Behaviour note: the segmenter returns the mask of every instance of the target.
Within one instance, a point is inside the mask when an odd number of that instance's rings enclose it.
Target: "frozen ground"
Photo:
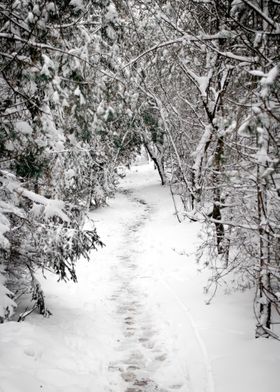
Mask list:
[[[275,392],[279,390],[279,373],[280,357],[279,342],[264,339],[254,340],[254,320],[251,307],[252,293],[239,293],[224,297],[222,290],[211,305],[206,306],[202,288],[207,279],[206,272],[198,273],[194,253],[200,228],[198,224],[185,222],[181,224],[177,222],[168,189],[161,187],[155,172],[149,166],[137,166],[127,175],[116,198],[110,201],[110,206],[93,213],[94,220],[106,247],[92,254],[92,262],[81,261],[78,268],[79,283],[58,284],[53,276],[43,281],[49,307],[54,315],[47,320],[33,313],[24,323],[7,323],[0,326],[0,392],[187,392]]]

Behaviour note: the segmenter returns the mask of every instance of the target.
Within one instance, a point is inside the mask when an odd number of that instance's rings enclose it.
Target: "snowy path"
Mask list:
[[[109,206],[92,213],[99,233],[107,246],[92,254],[92,262],[81,261],[78,266],[79,283],[57,283],[53,276],[41,280],[44,287],[49,307],[54,315],[47,319],[33,313],[24,323],[13,322],[0,325],[0,392],[203,392],[258,392],[279,390],[278,373],[280,361],[279,342],[263,339],[255,341],[253,334],[255,321],[251,309],[251,293],[236,293],[225,297],[221,289],[212,306],[206,306],[202,288],[207,278],[207,272],[198,272],[194,257],[200,225],[186,222],[182,224],[177,223],[168,189],[160,186],[157,176],[151,167],[144,166],[133,169],[122,182],[120,192],[109,202]]]
[[[154,348],[153,336],[156,330],[153,330],[150,317],[146,314],[144,302],[145,293],[141,292],[136,286],[136,280],[143,277],[139,275],[139,270],[137,262],[137,254],[141,248],[141,242],[138,237],[139,232],[143,227],[150,214],[151,209],[144,200],[128,197],[143,207],[143,211],[134,218],[127,226],[124,235],[123,241],[120,245],[120,254],[118,255],[119,263],[112,268],[112,279],[118,281],[118,286],[111,299],[116,303],[116,312],[117,316],[120,320],[123,331],[123,338],[120,342],[118,349],[124,353],[124,359],[120,362],[115,362],[110,365],[110,370],[120,372],[123,379],[129,385],[126,389],[127,392],[150,390],[159,390],[157,386],[150,377],[151,362],[160,362],[165,359],[165,353],[160,350]],[[149,351],[153,350],[155,354],[153,360],[151,361]],[[124,193],[129,196],[129,191]]]
[[[121,373],[121,377],[127,383],[126,392],[154,391],[165,392],[175,390],[188,390],[182,382],[172,383],[174,376],[178,369],[172,375],[172,379],[166,389],[160,388],[158,383],[153,380],[153,376],[157,369],[164,367],[163,363],[167,358],[167,352],[164,344],[160,344],[155,337],[159,334],[158,327],[158,321],[155,317],[147,308],[146,299],[148,295],[146,291],[141,290],[137,284],[137,280],[146,279],[150,280],[153,276],[143,276],[140,270],[139,262],[141,262],[141,251],[144,245],[141,240],[141,231],[145,229],[146,221],[151,217],[152,209],[145,200],[133,197],[133,192],[125,192],[129,201],[136,202],[140,211],[126,226],[123,240],[120,246],[120,253],[118,256],[119,261],[117,265],[113,265],[112,279],[118,281],[118,286],[112,297],[112,301],[116,302],[116,312],[121,324],[123,332],[123,336],[117,349],[123,353],[123,360],[114,362],[110,365],[110,369]]]
[[[123,231],[116,252],[117,257],[111,266],[111,279],[116,285],[111,298],[115,314],[121,329],[121,333],[116,349],[119,353],[119,358],[110,364],[110,371],[120,375],[125,384],[120,387],[117,382],[112,381],[111,385],[112,391],[139,392],[153,391],[170,392],[175,390],[185,392],[206,391],[210,392],[214,391],[210,362],[205,354],[205,347],[201,344],[200,337],[195,325],[192,321],[188,310],[173,291],[164,278],[163,267],[177,256],[169,242],[170,236],[170,218],[177,225],[173,212],[170,197],[165,188],[159,195],[158,179],[149,171],[138,174],[139,184],[135,183],[135,178],[130,184],[130,176],[124,181],[122,194],[125,198],[124,203],[131,212],[122,223]]]

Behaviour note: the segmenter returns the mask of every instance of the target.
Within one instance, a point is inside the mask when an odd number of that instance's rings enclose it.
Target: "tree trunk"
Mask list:
[[[257,298],[256,296],[257,315],[256,338],[262,336],[269,337],[269,330],[271,326],[271,316],[272,298],[271,279],[269,270],[270,260],[270,241],[268,228],[264,227],[267,218],[266,215],[266,185],[260,182],[260,170],[258,166],[257,191],[258,221],[259,221],[259,273],[257,277]]]
[[[144,147],[145,147],[148,154],[154,163],[160,177],[162,186],[163,184],[164,186],[167,182],[166,176],[164,170],[164,166],[162,157],[157,157],[148,144],[149,143],[144,143]]]
[[[222,162],[222,158],[224,149],[224,144],[223,137],[219,137],[218,140],[216,149],[215,153],[213,169],[214,169],[213,180],[214,188],[215,186],[214,193],[214,202],[212,216],[215,221],[220,221],[220,222],[215,222],[216,233],[217,247],[218,254],[224,253],[223,240],[224,240],[225,232],[224,226],[220,219],[222,219],[221,210],[221,203],[222,203],[220,186],[220,175]]]

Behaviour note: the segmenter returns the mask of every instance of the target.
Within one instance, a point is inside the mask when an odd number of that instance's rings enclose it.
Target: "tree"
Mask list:
[[[35,304],[43,314],[48,313],[44,301],[44,297],[35,275],[37,269],[49,269],[58,274],[60,279],[76,279],[75,264],[81,255],[88,257],[90,250],[101,244],[95,229],[87,230],[83,228],[88,209],[94,204],[102,203],[114,189],[116,180],[115,168],[124,156],[111,139],[114,129],[110,124],[110,107],[102,105],[108,102],[108,94],[114,82],[112,74],[113,58],[110,65],[105,50],[117,43],[118,17],[113,2],[63,1],[57,3],[40,0],[2,2],[0,6],[1,31],[0,36],[3,51],[0,55],[1,69],[1,94],[3,98],[1,109],[0,168],[0,233],[1,275],[10,289],[3,289],[1,317],[10,316],[14,302],[4,296],[17,298],[23,290],[31,290]],[[105,113],[101,115],[100,106],[105,106]],[[135,144],[131,143],[131,151],[135,150]]]
[[[165,167],[173,170],[172,181],[180,194],[188,216],[194,220],[199,219],[205,223],[208,236],[206,243],[213,274],[211,283],[217,288],[218,281],[231,272],[235,273],[234,284],[242,288],[255,284],[257,291],[255,302],[257,325],[256,336],[265,335],[274,336],[271,326],[273,322],[272,308],[278,312],[279,271],[278,266],[277,244],[278,174],[278,139],[276,130],[279,126],[279,67],[276,63],[279,59],[279,5],[274,2],[229,1],[225,2],[183,1],[174,0],[161,2],[130,2],[130,10],[135,40],[131,43],[130,58],[127,63],[135,86],[149,105],[148,113],[153,113],[153,117],[146,126],[153,132],[155,122],[159,124],[165,139],[164,157]],[[138,45],[139,38],[143,32],[144,25],[146,40]],[[143,22],[137,23],[140,14]]]

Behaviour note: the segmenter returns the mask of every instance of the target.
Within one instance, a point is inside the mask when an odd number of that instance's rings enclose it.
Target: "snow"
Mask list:
[[[272,85],[275,81],[278,76],[279,73],[278,66],[276,65],[269,71],[265,79],[261,81],[262,83],[268,85]]]
[[[279,75],[279,72],[278,65],[275,65],[266,75],[265,73],[260,82],[260,83],[262,86],[262,91],[261,96],[264,98],[266,98],[269,93],[269,88],[271,88],[275,83]]]
[[[212,135],[213,130],[211,126],[207,126],[199,143],[194,153],[192,155],[197,158],[195,158],[195,162],[193,166],[194,171],[195,170],[196,175],[196,179],[197,181],[198,172],[201,164],[202,158],[204,151],[205,147],[207,143],[211,138],[211,133]]]
[[[5,174],[1,179],[2,183],[8,191],[18,196],[26,198],[33,202],[33,207],[35,204],[35,210],[37,205],[42,205],[43,209],[41,210],[44,217],[47,219],[51,218],[55,216],[60,217],[64,222],[69,222],[69,218],[64,211],[65,207],[65,202],[59,199],[50,199],[32,191],[30,191],[22,187],[19,182],[15,181],[14,176],[9,173]],[[0,225],[0,234],[10,229],[8,225],[8,229],[4,230],[8,221],[4,219],[2,214],[7,213],[12,213],[22,218],[26,218],[23,212],[18,208],[8,204],[3,201],[0,201],[0,218],[1,216]]]
[[[251,116],[250,116],[246,118],[238,129],[238,135],[242,137],[252,137],[251,132],[250,134],[249,128],[251,120]]]
[[[75,96],[80,97],[80,105],[82,105],[86,103],[86,101],[83,95],[80,90],[79,86],[75,89],[74,94]]]
[[[115,6],[112,2],[107,8],[107,12],[105,16],[105,20],[108,22],[112,22],[113,23],[117,20],[118,16],[118,14]]]
[[[59,104],[60,102],[59,95],[57,91],[56,91],[53,93],[52,100],[55,104]]]
[[[79,10],[83,10],[84,8],[84,4],[83,0],[71,0],[70,3],[70,5],[74,6],[73,7],[78,9]]]
[[[35,4],[33,8],[33,14],[37,16],[40,16],[41,12],[38,4]]]
[[[27,123],[29,122],[23,121],[17,121],[14,126],[16,131],[26,135],[31,135],[32,133],[32,127]]]
[[[174,213],[172,201],[167,188],[161,187],[152,166],[142,165],[133,168],[122,181],[120,191],[115,198],[109,201],[109,206],[93,212],[91,216],[95,221],[98,232],[106,245],[103,249],[92,253],[92,262],[80,261],[78,268],[79,283],[57,283],[55,277],[47,275],[48,279],[40,279],[46,294],[47,305],[54,315],[47,319],[34,313],[22,323],[11,322],[0,325],[0,392],[122,392],[135,391],[152,392],[231,392],[242,391],[250,392],[277,391],[279,387],[279,367],[280,361],[279,342],[269,339],[254,339],[255,320],[251,307],[253,292],[235,293],[225,296],[223,290],[219,291],[211,305],[206,305],[207,299],[202,290],[208,276],[207,270],[199,272],[195,259],[195,250],[199,240],[200,224],[185,222],[179,224]]]
[[[53,70],[55,68],[54,63],[47,55],[43,54],[42,53],[43,65],[43,66],[41,70],[41,75],[44,75],[48,77],[51,77],[51,71],[49,70]]]
[[[209,83],[212,75],[212,71],[211,70],[207,76],[201,76],[197,75],[192,71],[189,68],[185,67],[187,70],[187,71],[197,84],[197,85],[202,97],[206,97],[206,91],[209,86]]]
[[[3,235],[6,233],[10,230],[10,222],[8,218],[4,215],[7,214],[12,213],[20,217],[25,218],[25,217],[23,213],[20,209],[5,202],[0,200],[0,248],[8,250],[10,245],[8,239]]]
[[[56,152],[60,152],[64,151],[65,146],[64,145],[65,141],[65,137],[61,129],[56,127],[56,125],[53,117],[51,113],[51,110],[48,104],[44,104],[42,108],[44,112],[43,111],[42,118],[42,129],[45,135],[47,136],[49,145],[54,148]],[[42,144],[44,144],[46,140],[42,140]]]
[[[8,219],[6,218],[4,214],[1,213],[1,209],[0,211],[0,247],[3,249],[9,249],[9,243],[8,239],[3,235],[10,230],[10,223]]]
[[[46,203],[45,205],[44,214],[47,219],[56,216],[60,217],[63,221],[68,222],[70,221],[68,216],[63,212],[64,207],[65,209],[65,204],[63,201],[56,199],[48,199],[47,205]]]
[[[49,12],[51,12],[55,13],[56,11],[55,4],[52,2],[51,2],[47,4],[46,7]]]
[[[65,222],[69,222],[69,218],[65,213],[64,211],[65,205],[64,201],[57,199],[49,199],[41,195],[35,193],[31,191],[25,189],[21,187],[17,186],[15,189],[16,193],[28,199],[34,203],[36,205],[40,204],[41,205],[45,207],[42,211],[43,214],[46,219],[52,218],[52,217],[56,216],[60,218]]]
[[[10,298],[11,292],[4,286],[5,282],[5,280],[2,267],[0,269],[0,300],[1,304],[0,309],[0,319],[5,317],[5,313],[8,311],[10,315],[13,314],[13,310],[16,306],[15,302]]]
[[[263,77],[265,76],[265,73],[263,71],[259,70],[252,70],[248,72],[250,73],[250,74],[254,76]]]

